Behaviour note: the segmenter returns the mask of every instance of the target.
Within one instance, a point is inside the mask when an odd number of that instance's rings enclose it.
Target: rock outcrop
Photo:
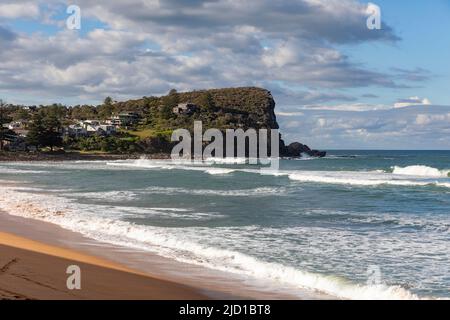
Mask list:
[[[325,157],[327,152],[323,151],[316,150],[310,149],[307,145],[297,142],[295,142],[288,145],[289,146],[284,146],[284,142],[282,145],[283,146],[280,150],[280,155],[284,157],[292,157],[296,158],[301,157],[305,154],[311,157]]]
[[[132,110],[146,114],[150,114],[150,118],[157,118],[159,108],[172,99],[181,104],[191,103],[200,107],[197,111],[189,115],[177,115],[165,122],[164,130],[171,130],[179,128],[193,128],[193,121],[202,121],[204,129],[211,128],[217,128],[221,130],[232,129],[279,129],[275,112],[275,101],[270,91],[262,88],[252,87],[241,87],[237,88],[228,88],[192,91],[193,92],[177,92],[164,97],[145,97],[139,100],[132,100],[116,104],[116,108],[119,107],[124,110]],[[302,143],[296,142],[286,146],[280,135],[280,157],[299,157],[306,155],[313,157],[324,157],[326,152],[311,149]],[[158,140],[156,144],[147,142],[144,150],[163,150]],[[205,106],[205,101],[209,102],[210,106]]]
[[[247,129],[251,128],[258,129],[279,129],[275,113],[275,108],[276,104],[271,92],[263,88],[249,87],[243,87],[241,88],[232,88],[216,89],[183,93],[179,93],[179,100],[183,102],[199,101],[202,95],[208,93],[213,99],[216,109],[215,114],[209,118],[213,121],[205,126],[215,127],[220,129],[233,128],[235,129],[240,128]],[[306,145],[298,142],[294,142],[286,146],[280,135],[280,156],[285,157],[301,157],[305,155],[312,157],[322,157],[326,156],[326,152],[312,149]],[[226,119],[226,121],[221,121],[221,119]]]

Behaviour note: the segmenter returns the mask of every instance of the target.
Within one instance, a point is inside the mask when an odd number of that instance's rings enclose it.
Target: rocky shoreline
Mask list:
[[[327,152],[325,151],[321,151],[313,149],[312,149],[306,145],[298,142],[294,142],[285,147],[283,140],[281,140],[282,144],[280,148],[280,154],[282,157],[299,158],[300,158],[305,154],[311,157],[316,157],[321,158],[326,156]]]
[[[21,161],[19,162],[38,161],[91,161],[114,160],[137,159],[141,158],[144,155],[140,154],[95,154],[79,153],[75,152],[57,153],[38,153],[16,152],[0,152],[0,162],[14,162]],[[147,154],[146,157],[150,159],[168,159],[170,155],[164,154]]]
[[[140,153],[132,154],[106,154],[108,153],[101,154],[97,153],[93,154],[73,152],[53,152],[55,153],[44,152],[40,153],[36,152],[12,152],[2,151],[0,154],[0,162],[21,162],[44,161],[50,162],[55,161],[111,161],[115,160],[138,159],[144,157],[148,159],[170,159],[170,154],[163,153],[151,154],[144,154]],[[285,152],[280,156],[284,158],[301,158],[303,153],[313,157],[325,157],[327,152],[323,151],[311,150],[305,145],[294,143],[287,147]]]

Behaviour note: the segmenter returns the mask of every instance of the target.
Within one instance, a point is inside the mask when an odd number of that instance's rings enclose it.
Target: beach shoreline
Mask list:
[[[0,232],[0,299],[13,300],[70,300],[99,299],[103,300],[132,299],[138,300],[149,299],[206,299],[207,297],[196,290],[187,286],[151,277],[115,263],[79,252],[42,243],[8,233]],[[79,289],[69,289],[67,282],[70,275],[67,271],[70,266],[76,266],[81,269],[80,278],[82,285]]]
[[[401,197],[409,197],[419,192],[436,201],[444,200],[446,190],[437,185],[447,183],[447,178],[441,177],[446,168],[430,159],[426,166],[412,166],[421,162],[422,157],[386,159],[384,154],[374,155],[375,163],[368,165],[361,151],[361,160],[343,160],[327,159],[326,163],[311,161],[285,161],[283,169],[289,176],[263,176],[248,166],[218,176],[213,166],[198,167],[181,164],[167,165],[161,162],[143,159],[138,161],[83,161],[27,163],[2,163],[0,209],[9,214],[0,215],[0,230],[47,244],[70,249],[117,263],[155,278],[167,280],[194,288],[211,299],[430,299],[446,297],[444,267],[446,242],[441,236],[447,229],[445,206],[428,211],[432,203],[397,214],[387,214],[380,210],[360,211],[362,204],[385,206],[384,200],[373,202],[373,193],[385,195],[396,189]],[[416,253],[439,258],[437,270],[425,257],[412,264],[425,268],[433,277],[419,273],[413,277],[404,273],[402,264]],[[347,201],[348,192],[356,195],[358,201],[347,210],[331,209],[327,197],[331,196],[333,200]],[[382,282],[375,284],[368,282],[367,269],[374,262],[372,252],[378,256]],[[389,169],[394,167],[416,172],[427,171],[428,177],[400,175]],[[397,198],[389,199],[389,208],[397,209]],[[293,179],[305,175],[312,178],[310,183]],[[421,239],[426,239],[431,245],[423,252]],[[394,248],[401,259],[393,259],[391,253]],[[430,280],[434,277],[443,277],[439,282]],[[423,289],[417,279],[428,285]],[[372,187],[361,186],[374,183],[378,183]],[[323,177],[333,178],[324,182]],[[344,195],[342,184],[347,191]]]
[[[212,270],[162,257],[155,254],[100,242],[47,222],[10,215],[0,210],[0,268],[7,268],[9,275],[0,274],[0,299],[118,299],[168,300],[217,299],[263,299],[334,299],[328,295],[303,290],[300,296],[264,288],[264,284],[255,286],[245,279],[232,278],[229,274]],[[86,289],[76,292],[66,289],[66,280],[69,275],[64,272],[69,265],[79,265],[82,271],[86,269],[88,273]],[[28,279],[23,286],[18,274]],[[30,290],[29,283],[35,283]],[[56,292],[48,288],[57,288]],[[24,271],[30,271],[24,276]]]
[[[138,159],[142,157],[150,159],[170,159],[170,154],[159,153],[153,154],[142,154],[138,153],[134,154],[123,154],[101,153],[92,153],[70,152],[14,152],[0,151],[0,162],[37,162],[44,161],[49,162],[72,161],[110,161],[117,160]]]

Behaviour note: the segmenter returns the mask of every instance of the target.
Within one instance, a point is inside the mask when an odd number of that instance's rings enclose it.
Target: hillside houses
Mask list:
[[[27,127],[27,122],[23,121],[16,121],[6,124],[4,124],[3,127],[7,128],[12,131],[13,131],[16,137],[26,137],[28,132]]]
[[[106,121],[107,124],[117,127],[122,127],[127,128],[131,126],[133,126],[139,123],[140,118],[139,114],[138,114],[134,112],[122,112],[122,113],[112,116],[111,119]]]
[[[68,126],[64,128],[64,133],[65,135],[77,138],[81,137],[85,137],[94,135],[105,136],[115,135],[117,131],[116,126],[108,124],[103,124],[97,120],[84,120],[86,121],[81,121],[76,124]]]
[[[14,130],[23,129],[27,126],[27,122],[23,121],[15,121],[8,124],[7,123],[7,128],[11,130]]]
[[[172,109],[172,111],[174,114],[183,115],[190,115],[194,113],[198,108],[198,106],[192,103],[181,103]]]
[[[81,120],[69,125],[63,126],[61,130],[62,135],[76,138],[92,136],[92,135],[107,136],[115,135],[121,128],[127,129],[131,126],[135,125],[139,122],[140,118],[138,114],[130,112],[126,112],[112,117],[106,121],[94,120]],[[27,135],[30,121],[21,120],[19,121],[14,121],[3,126],[13,131],[17,134],[15,135],[25,138]]]

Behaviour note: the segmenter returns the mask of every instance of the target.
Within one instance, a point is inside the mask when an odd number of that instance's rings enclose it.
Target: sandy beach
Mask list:
[[[332,297],[320,293],[301,290],[296,296],[280,291],[274,291],[263,282],[257,286],[243,278],[231,277],[228,273],[218,272],[193,265],[182,263],[147,252],[112,245],[96,241],[49,223],[10,215],[0,210],[0,299],[55,299],[59,300],[88,299],[130,299],[153,300],[240,299],[332,299]],[[67,290],[66,281],[69,276],[66,272],[67,266],[78,265],[82,273],[82,290]]]
[[[153,278],[120,265],[109,261],[74,251],[45,244],[7,233],[0,232],[0,299],[97,299],[206,299],[206,296],[191,288],[168,281]],[[78,265],[82,271],[82,288],[78,290],[68,290],[66,283],[68,274],[66,274],[67,266]]]

